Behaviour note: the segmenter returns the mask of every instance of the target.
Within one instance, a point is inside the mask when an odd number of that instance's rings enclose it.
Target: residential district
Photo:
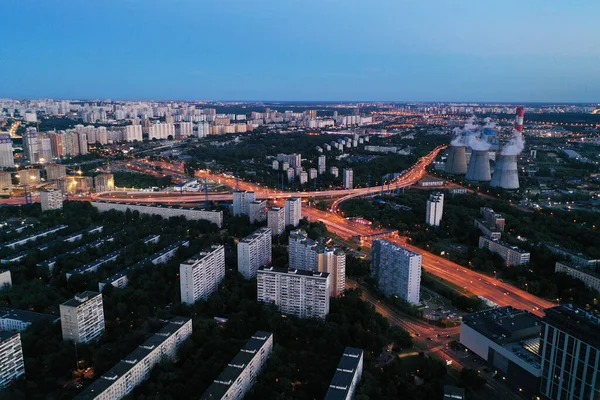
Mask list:
[[[600,287],[600,170],[600,116],[595,105],[392,103],[269,103],[85,101],[0,99],[0,264],[0,397],[15,399],[58,398],[92,399],[153,398],[250,399],[580,399],[600,399],[600,318],[597,310]]]

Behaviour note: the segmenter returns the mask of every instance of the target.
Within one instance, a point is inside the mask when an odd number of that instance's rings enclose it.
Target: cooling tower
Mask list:
[[[499,155],[496,161],[494,172],[490,185],[492,187],[500,187],[506,189],[519,189],[519,184],[517,162],[516,156],[512,155]]]
[[[465,146],[451,146],[449,150],[448,157],[446,161],[445,168],[445,172],[452,174],[460,175],[464,175],[467,171],[466,148]]]
[[[468,167],[466,175],[466,179],[471,181],[486,182],[491,180],[490,164],[489,159],[489,155],[487,150],[473,150],[471,158]]]

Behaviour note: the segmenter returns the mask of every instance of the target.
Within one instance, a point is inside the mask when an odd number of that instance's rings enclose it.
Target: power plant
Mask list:
[[[517,161],[517,156],[513,155],[498,155],[497,158],[492,179],[490,183],[490,187],[498,187],[506,189],[519,189],[519,183]]]
[[[471,181],[484,182],[488,182],[491,180],[491,176],[489,156],[488,150],[473,150],[466,174],[466,179]]]
[[[466,174],[467,170],[466,146],[460,145],[452,145],[450,147],[448,155],[445,166],[445,172],[452,174],[458,175],[462,175]]]

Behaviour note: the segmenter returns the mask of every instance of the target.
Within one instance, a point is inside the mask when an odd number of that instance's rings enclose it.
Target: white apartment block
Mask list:
[[[150,126],[148,131],[150,140],[155,139],[167,139],[170,135],[173,139],[175,136],[175,129],[174,124],[170,123],[157,123],[159,124],[154,124]]]
[[[249,217],[250,223],[260,222],[265,221],[267,217],[266,213],[267,213],[266,209],[267,201],[265,200],[260,201],[256,200],[249,204]]]
[[[339,175],[339,171],[337,167],[332,166],[331,168],[330,166],[330,174],[337,178]]]
[[[573,266],[560,262],[556,262],[555,267],[555,272],[560,272],[565,273],[570,276],[583,282],[585,285],[587,287],[600,292],[600,274],[596,273],[593,269],[587,269],[579,267]]]
[[[497,239],[489,238],[484,236],[480,236],[479,241],[479,248],[483,249],[487,249],[494,253],[498,254],[505,262],[507,266],[516,266],[526,264],[530,262],[530,253],[517,247]]]
[[[20,333],[0,332],[0,388],[6,388],[11,382],[25,374],[23,353],[21,341]]]
[[[0,269],[0,289],[2,289],[6,287],[12,287],[12,280],[11,271],[6,269]]]
[[[105,327],[103,307],[102,294],[97,292],[86,291],[76,295],[74,298],[60,305],[60,310],[62,334],[65,341],[72,340],[77,343],[87,343],[98,338],[103,334]]]
[[[427,201],[426,214],[426,223],[431,226],[439,226],[442,218],[443,213],[444,197],[443,193],[436,192],[438,193],[432,193]]]
[[[180,122],[179,125],[179,129],[178,136],[181,137],[188,137],[193,135],[193,123],[191,122]]]
[[[288,248],[289,264],[289,269],[296,269],[307,270],[317,272],[318,263],[317,258],[317,254],[318,244],[313,240],[309,238],[304,230],[299,229],[290,232]]]
[[[199,138],[204,138],[210,135],[210,126],[208,122],[199,122],[197,128],[197,132],[196,136]]]
[[[257,272],[257,301],[267,304],[274,304],[282,313],[296,316],[300,318],[320,318],[324,319],[329,312],[330,294],[330,279],[329,274],[302,270],[285,269],[272,267],[260,267]]]
[[[257,230],[250,235],[246,237],[239,242],[237,247],[238,261],[238,271],[243,275],[245,279],[251,279],[255,277],[259,267],[269,265],[272,259],[272,233],[270,228],[266,227]]]
[[[290,155],[279,153],[281,154],[277,154],[277,161],[282,162],[287,162],[293,168],[301,167],[301,154],[290,154]]]
[[[165,359],[175,360],[180,346],[192,335],[192,320],[188,318],[176,317],[169,322],[165,327],[151,337],[107,372],[91,384],[82,392],[73,399],[76,400],[118,400],[128,395],[137,386],[149,377],[153,368]]]
[[[221,245],[215,245],[210,248],[187,260],[180,264],[180,277],[181,299],[182,303],[187,304],[193,304],[200,299],[205,300],[214,292],[217,290],[225,275],[225,258],[224,247]]]
[[[112,210],[116,210],[124,212],[128,209],[132,211],[137,211],[143,214],[159,215],[164,218],[168,218],[176,216],[182,216],[189,220],[206,220],[217,225],[219,228],[222,227],[223,219],[223,211],[214,211],[188,207],[172,206],[167,206],[157,205],[159,206],[128,203],[114,202],[92,201],[91,204],[101,212]]]
[[[338,249],[326,248],[320,245],[317,251],[317,271],[328,273],[330,278],[330,296],[337,297],[341,295],[345,290],[345,284],[346,280],[345,276],[346,266],[346,255],[342,250]]]
[[[62,191],[58,190],[49,189],[40,191],[40,195],[41,207],[42,211],[61,209],[63,208],[63,198]]]
[[[34,312],[3,307],[0,307],[0,331],[20,332],[26,329],[34,323],[39,322],[46,321],[53,324],[57,323],[61,320],[57,315],[45,314]]]
[[[353,170],[349,168],[347,168],[343,170],[343,185],[345,189],[353,189]]]
[[[295,227],[299,225],[300,219],[302,218],[301,203],[301,198],[292,197],[286,200],[285,205],[286,226],[291,226]]]
[[[0,136],[0,167],[5,168],[15,168],[12,142],[12,140],[9,134],[2,133]]]
[[[353,400],[357,385],[361,379],[363,368],[363,350],[358,348],[346,347],[337,368],[328,390],[325,396],[324,400]]]
[[[267,215],[267,225],[271,230],[273,236],[280,235],[285,232],[286,221],[285,216],[285,208],[281,207],[273,207],[268,210]]]
[[[143,138],[142,133],[142,126],[138,124],[134,125],[129,125],[125,127],[123,135],[123,140],[126,142],[130,142],[137,141],[141,142]]]
[[[215,380],[202,396],[200,400],[215,400],[219,399],[228,400],[242,400],[247,392],[251,389],[257,377],[264,368],[273,348],[273,334],[269,332],[257,331]]]
[[[310,168],[308,171],[308,175],[309,179],[313,180],[317,178],[318,173],[317,169],[313,168]]]
[[[255,196],[255,192],[241,191],[233,191],[233,216],[245,215],[249,215],[250,211],[250,204],[256,200]]]
[[[401,246],[386,240],[375,240],[372,245],[371,256],[372,260],[371,267],[371,274],[377,283],[378,288],[385,296],[389,297],[396,296],[412,304],[419,304],[420,300],[421,267],[422,259],[421,254],[411,251]]]
[[[326,170],[326,156],[324,155],[320,155],[318,158],[318,171],[319,175],[324,174]]]

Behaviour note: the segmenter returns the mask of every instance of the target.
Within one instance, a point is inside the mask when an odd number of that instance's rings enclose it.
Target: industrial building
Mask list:
[[[518,310],[510,306],[506,306],[470,314],[463,316],[460,333],[460,343],[486,361],[490,366],[504,375],[506,383],[529,398],[538,394],[542,369],[539,353],[540,341],[540,334],[542,327],[541,319],[527,311]]]
[[[470,181],[483,182],[488,182],[491,180],[491,176],[489,154],[488,150],[473,150],[465,178]]]
[[[363,350],[358,348],[346,347],[344,351],[328,390],[325,396],[324,400],[353,400],[357,386],[361,379],[363,368]]]
[[[330,294],[330,281],[329,274],[309,271],[270,267],[260,267],[257,272],[257,301],[267,304],[273,304],[284,314],[294,315],[300,318],[319,318],[324,319],[329,312]]]
[[[505,262],[507,266],[517,266],[529,263],[530,261],[530,253],[515,246],[509,244],[500,240],[484,236],[480,236],[479,241],[479,248],[483,249],[487,249],[494,253],[498,254]]]
[[[497,187],[507,189],[514,190],[519,188],[519,182],[517,160],[517,155],[499,155],[496,160],[493,176],[490,183],[490,187]]]
[[[390,297],[396,296],[411,304],[419,304],[420,300],[421,267],[422,259],[421,254],[414,252],[387,240],[381,239],[373,240],[371,252],[371,275],[375,280],[379,289],[385,296]]]
[[[203,209],[175,206],[149,205],[118,202],[106,202],[97,200],[90,203],[101,212],[105,212],[111,210],[115,210],[124,212],[128,209],[132,211],[137,211],[143,214],[159,215],[164,218],[177,217],[184,217],[189,220],[206,220],[217,225],[220,228],[223,222],[223,211],[212,211]]]
[[[450,146],[448,155],[445,166],[445,172],[456,175],[463,175],[467,173],[467,169],[466,146],[457,146],[453,145]]]
[[[257,230],[240,241],[237,246],[238,262],[238,271],[243,275],[245,279],[250,279],[254,278],[259,267],[269,265],[272,259],[272,233],[269,227],[264,227]]]
[[[106,373],[100,377],[73,399],[76,400],[97,400],[120,399],[132,392],[134,388],[148,378],[153,368],[165,359],[176,360],[177,353],[180,347],[192,335],[192,322],[191,318],[176,317],[158,332],[152,336],[131,353],[122,359]]]
[[[181,263],[180,266],[180,278],[181,300],[183,304],[193,304],[200,299],[205,300],[218,289],[225,276],[225,254],[223,245],[213,245],[212,247],[201,252],[196,256]]]
[[[273,350],[273,334],[269,332],[257,331],[221,373],[213,382],[201,397],[200,400],[241,400],[252,387],[257,377],[264,368]]]
[[[540,391],[544,398],[552,399],[587,400],[599,398],[600,394],[600,340],[600,316],[569,304],[565,304],[545,310],[541,338],[541,352],[542,374]]]
[[[98,338],[103,334],[105,327],[102,294],[90,291],[86,291],[76,295],[71,299],[60,305],[61,324],[63,340],[67,341],[72,340],[76,343],[88,343]]]

